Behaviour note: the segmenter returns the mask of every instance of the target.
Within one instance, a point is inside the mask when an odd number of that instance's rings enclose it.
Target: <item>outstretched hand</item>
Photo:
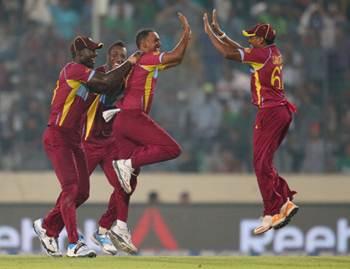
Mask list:
[[[182,25],[184,32],[185,30],[188,34],[188,39],[191,39],[192,32],[190,26],[186,17],[180,12],[177,13],[177,14],[180,21]]]
[[[208,19],[208,14],[206,13],[204,13],[203,17],[204,29],[205,33],[206,33],[208,34],[210,30],[210,25]]]
[[[190,28],[187,18],[180,12],[177,13],[177,14],[180,21],[184,30],[188,30],[187,29],[189,30]]]
[[[212,28],[216,34],[222,35],[221,34],[224,32],[221,29],[217,20],[217,14],[216,9],[213,9],[212,14],[212,20],[211,24]]]

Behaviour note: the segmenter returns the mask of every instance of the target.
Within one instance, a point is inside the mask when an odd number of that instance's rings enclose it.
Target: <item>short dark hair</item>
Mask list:
[[[140,48],[141,42],[143,40],[146,38],[147,38],[148,34],[152,32],[155,32],[155,30],[149,28],[147,29],[142,29],[137,32],[136,37],[136,42],[137,48]]]
[[[265,39],[265,43],[268,45],[270,45],[274,43],[275,38],[271,39],[273,40],[269,40]]]
[[[108,49],[107,53],[110,54],[110,53],[113,48],[118,46],[121,47],[125,48],[126,46],[124,42],[120,40],[119,40],[115,42],[108,48]]]

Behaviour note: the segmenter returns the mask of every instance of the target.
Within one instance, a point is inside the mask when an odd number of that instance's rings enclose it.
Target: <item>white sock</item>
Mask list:
[[[117,226],[122,229],[127,229],[127,223],[123,221],[119,220],[117,220]]]
[[[98,230],[98,234],[106,235],[104,234],[106,234],[108,230],[107,229],[100,226],[99,226]]]

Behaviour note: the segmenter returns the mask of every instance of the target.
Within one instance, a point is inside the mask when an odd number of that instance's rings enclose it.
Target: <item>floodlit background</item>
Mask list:
[[[96,66],[104,63],[107,49],[115,40],[124,40],[131,54],[135,49],[135,34],[139,28],[154,28],[160,35],[163,50],[170,50],[177,42],[181,28],[175,12],[182,11],[187,17],[192,29],[192,40],[182,65],[160,74],[151,116],[176,138],[183,148],[183,154],[176,160],[144,168],[134,197],[130,218],[130,229],[137,230],[140,219],[148,217],[150,228],[144,238],[136,237],[140,249],[156,251],[179,251],[183,254],[228,253],[246,253],[251,254],[296,252],[315,254],[322,252],[349,253],[350,157],[350,2],[346,0],[328,1],[296,0],[263,1],[251,0],[109,0],[1,0],[0,5],[0,184],[0,253],[39,252],[39,243],[33,238],[30,222],[46,213],[55,200],[59,191],[58,184],[43,150],[41,137],[47,121],[52,94],[60,69],[70,60],[69,45],[77,34],[87,35],[106,44],[99,54]],[[255,109],[250,102],[250,77],[248,66],[224,60],[213,48],[203,30],[202,14],[217,8],[220,24],[225,32],[243,45],[248,46],[240,31],[260,22],[271,23],[278,33],[276,41],[284,57],[284,83],[288,98],[297,105],[298,110],[288,135],[275,158],[276,168],[298,192],[297,200],[303,207],[295,219],[295,226],[288,226],[279,233],[269,232],[264,239],[264,243],[249,233],[261,212],[260,197],[252,170],[252,129]],[[91,199],[87,206],[78,211],[81,228],[87,235],[93,230],[111,191],[99,170],[92,179]],[[170,236],[164,238],[164,230],[154,229],[154,216],[158,212]],[[207,235],[218,222],[223,227],[216,238],[210,239]],[[146,211],[151,207],[159,211]]]

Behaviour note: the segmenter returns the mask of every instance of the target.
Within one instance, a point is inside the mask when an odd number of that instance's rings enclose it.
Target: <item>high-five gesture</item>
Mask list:
[[[187,18],[180,12],[177,13],[177,14],[180,21],[182,25],[184,30],[189,28],[189,24]]]
[[[237,50],[243,48],[239,44],[228,37],[225,32],[222,31],[218,23],[216,10],[214,9],[212,12],[212,23],[209,22],[208,14],[206,13],[203,14],[203,25],[205,33],[207,34],[211,42],[216,49],[226,58],[238,61],[241,61],[240,52]]]
[[[191,38],[191,29],[187,19],[181,12],[177,12],[177,15],[182,26],[183,30],[180,39],[176,45],[171,51],[165,52],[162,58],[162,63],[166,69],[169,68],[173,67],[181,63],[182,60],[185,54],[185,52]]]
[[[210,25],[208,19],[208,14],[206,13],[204,13],[203,17],[204,29],[205,33],[209,34],[210,29]]]
[[[217,14],[216,9],[213,9],[212,14],[212,20],[211,25],[214,32],[219,35],[223,35],[224,33],[221,29],[218,23],[217,18]]]
[[[189,39],[191,36],[191,31],[190,26],[186,17],[180,12],[177,13],[177,14],[180,21],[182,25],[183,29],[187,34],[188,32],[189,37],[188,35]]]

